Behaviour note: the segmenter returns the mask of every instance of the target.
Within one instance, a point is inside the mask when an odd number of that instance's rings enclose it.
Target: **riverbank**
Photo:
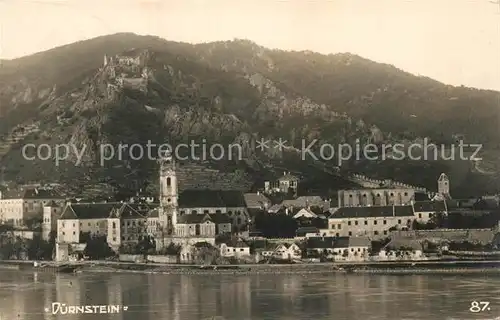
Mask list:
[[[320,274],[343,273],[378,274],[399,274],[403,275],[418,274],[468,274],[479,273],[500,275],[500,261],[437,261],[401,261],[355,262],[311,263],[283,264],[263,264],[203,266],[197,265],[122,262],[108,261],[88,261],[59,264],[48,262],[40,267],[35,267],[31,261],[0,261],[0,269],[76,273],[131,273],[154,274],[185,274],[189,275],[200,274],[229,274],[233,275],[238,274],[244,275],[257,274]]]

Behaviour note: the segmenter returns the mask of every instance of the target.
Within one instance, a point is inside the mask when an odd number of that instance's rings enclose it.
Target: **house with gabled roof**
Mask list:
[[[412,203],[412,205],[416,219],[420,223],[425,223],[429,222],[434,215],[440,212],[447,214],[448,209],[447,208],[446,201],[431,200],[429,201],[417,201]]]
[[[272,255],[273,258],[280,260],[297,260],[301,259],[302,255],[302,251],[299,246],[295,243],[279,243],[274,249]]]
[[[213,238],[218,235],[227,234],[231,233],[232,229],[231,221],[227,215],[220,213],[213,213],[211,214],[188,214],[180,216],[175,227],[175,235],[181,237],[197,237],[202,238],[206,237]]]
[[[179,211],[179,216],[194,214],[204,215],[209,214],[226,214],[231,221],[232,225],[235,230],[243,230],[248,225],[249,217],[244,195],[241,191],[231,190],[185,190],[180,193],[178,201]]]
[[[114,249],[118,249],[121,244],[134,244],[138,242],[148,235],[147,231],[147,217],[136,205],[125,203],[74,203],[67,204],[57,222],[57,243],[79,243],[84,241],[83,235],[87,233],[93,236],[106,236],[108,244]]]
[[[277,179],[273,181],[265,181],[264,186],[266,193],[271,193],[275,192],[286,193],[293,192],[291,193],[297,194],[298,188],[298,184],[300,180],[297,176],[294,175],[289,172],[284,172],[282,176]]]

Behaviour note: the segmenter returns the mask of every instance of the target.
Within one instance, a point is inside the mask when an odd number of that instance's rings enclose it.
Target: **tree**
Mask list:
[[[217,261],[220,256],[220,252],[217,248],[206,242],[199,242],[194,245],[195,260],[197,264],[217,264]]]
[[[89,240],[84,250],[84,255],[88,256],[92,260],[98,260],[107,258],[116,255],[113,251],[109,246],[106,239],[106,236],[92,236]]]
[[[154,241],[155,240],[148,236],[145,236],[136,246],[135,250],[137,253],[146,255],[147,254],[154,253],[156,250],[156,245]]]
[[[53,255],[54,247],[54,243],[51,243],[51,240],[48,241],[44,240],[40,237],[37,237],[28,241],[27,250],[27,255],[30,260],[51,260]]]
[[[177,256],[180,252],[181,250],[181,246],[172,242],[169,245],[158,252],[161,254],[168,255],[173,255]]]

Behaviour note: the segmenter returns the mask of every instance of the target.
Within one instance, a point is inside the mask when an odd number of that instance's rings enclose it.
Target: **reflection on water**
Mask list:
[[[333,274],[329,276],[311,275],[257,275],[253,276],[207,275],[149,275],[127,274],[96,274],[76,275],[3,271],[0,275],[0,320],[20,319],[24,320],[53,319],[139,319],[143,320],[240,319],[388,319],[491,319],[500,316],[500,278],[489,276],[458,276],[428,275],[408,276],[352,275]],[[70,315],[54,315],[43,310],[51,307],[51,302],[59,302],[68,305],[126,305],[129,309],[118,314]],[[490,310],[478,315],[469,311],[470,303],[474,301],[490,301]]]

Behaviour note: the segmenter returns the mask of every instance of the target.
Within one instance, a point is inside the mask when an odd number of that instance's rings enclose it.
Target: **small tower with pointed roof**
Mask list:
[[[441,173],[441,174],[438,179],[438,194],[440,194],[443,198],[447,199],[451,198],[450,194],[450,190],[449,179],[445,173]]]

